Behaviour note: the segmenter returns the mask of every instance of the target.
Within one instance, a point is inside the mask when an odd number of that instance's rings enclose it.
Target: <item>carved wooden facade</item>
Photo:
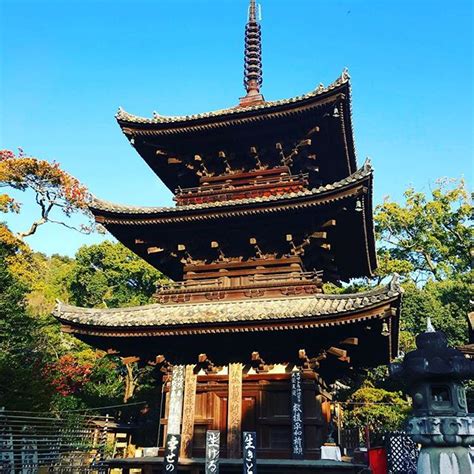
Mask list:
[[[161,365],[166,361],[164,393],[169,394],[169,367],[186,364],[181,457],[205,457],[206,430],[220,430],[221,457],[240,457],[242,431],[257,431],[258,457],[291,458],[291,371],[302,371],[304,459],[316,458],[326,433],[328,384],[359,367],[387,362],[397,354],[401,290],[396,279],[384,288],[357,294],[325,295],[322,285],[373,275],[376,263],[372,210],[372,169],[369,161],[358,169],[352,133],[350,80],[347,71],[327,87],[320,85],[312,92],[292,99],[268,102],[260,94],[259,60],[250,55],[246,97],[236,107],[186,117],[137,117],[120,109],[116,117],[120,128],[138,153],[174,194],[175,207],[143,207],[115,204],[95,198],[89,207],[97,220],[122,243],[173,280],[156,289],[156,304],[131,308],[88,309],[59,304],[54,312],[65,330],[98,347],[140,357],[144,364],[159,355]],[[168,394],[161,423],[165,435],[168,422],[169,398]],[[253,24],[251,43],[259,37]]]

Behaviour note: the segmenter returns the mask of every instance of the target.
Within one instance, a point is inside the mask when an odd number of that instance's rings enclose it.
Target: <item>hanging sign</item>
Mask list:
[[[208,430],[206,433],[206,455],[205,474],[219,474],[219,467],[220,445],[220,431],[216,430]]]
[[[177,472],[178,468],[179,453],[181,437],[179,434],[168,434],[166,440],[164,457],[163,466],[163,474]]]
[[[243,432],[243,474],[257,474],[256,457],[256,432]]]
[[[291,409],[292,431],[292,453],[294,459],[304,459],[304,426],[303,403],[303,396],[301,380],[301,371],[291,373]]]

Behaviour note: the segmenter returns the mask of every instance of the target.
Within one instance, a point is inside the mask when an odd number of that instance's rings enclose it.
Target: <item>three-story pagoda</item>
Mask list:
[[[352,130],[350,81],[347,71],[327,87],[320,85],[308,94],[286,100],[266,101],[260,91],[262,82],[260,25],[251,0],[245,39],[245,86],[247,92],[237,106],[209,113],[179,117],[155,115],[151,118],[138,117],[120,109],[116,117],[122,131],[139,154],[174,194],[175,207],[138,207],[95,200],[90,207],[98,223],[139,256],[174,281],[157,289],[156,304],[130,308],[88,309],[59,304],[55,313],[66,331],[97,347],[118,352],[123,356],[138,356],[143,361],[157,360],[168,367],[187,365],[182,426],[181,456],[189,458],[203,456],[205,434],[208,429],[220,430],[222,456],[239,458],[241,431],[257,431],[259,458],[292,458],[290,375],[297,370],[302,373],[304,400],[304,458],[317,458],[326,433],[330,395],[328,385],[355,368],[386,363],[397,354],[399,312],[401,292],[395,278],[387,287],[359,294],[324,294],[323,284],[373,276],[376,260],[372,212],[372,169],[369,161],[357,168]],[[166,432],[169,396],[162,424]]]

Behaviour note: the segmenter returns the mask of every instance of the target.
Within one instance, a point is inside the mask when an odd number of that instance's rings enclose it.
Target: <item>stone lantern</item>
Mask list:
[[[474,467],[469,448],[474,442],[474,416],[467,413],[467,405],[465,391],[462,380],[474,378],[474,361],[467,359],[461,351],[448,347],[445,333],[434,330],[428,320],[428,330],[416,337],[417,349],[406,354],[402,363],[392,363],[390,370],[393,377],[402,380],[407,386],[407,392],[412,397],[413,407],[412,417],[408,421],[407,431],[414,441],[422,446],[418,462],[418,474],[474,474]]]

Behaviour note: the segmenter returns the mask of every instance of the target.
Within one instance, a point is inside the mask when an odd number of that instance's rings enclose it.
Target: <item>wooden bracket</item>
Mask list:
[[[250,154],[255,161],[258,170],[261,170],[265,168],[260,159],[256,147],[252,146],[251,148],[250,146]]]
[[[207,356],[205,353],[201,353],[198,357],[198,362],[195,367],[194,371],[197,375],[200,371],[204,371],[207,374],[215,373],[219,370],[218,369],[214,364]]]
[[[159,253],[164,252],[165,249],[160,247],[148,247],[147,249],[147,253],[150,254]]]
[[[298,351],[298,355],[299,363],[296,364],[303,369],[309,369],[315,371],[320,367],[320,362],[326,358],[326,355],[324,351],[320,353],[317,357],[309,358],[306,353],[306,349],[301,349]]]
[[[219,151],[218,154],[219,158],[224,162],[225,168],[226,173],[231,173],[232,171],[225,152],[223,151]]]
[[[254,247],[255,253],[258,258],[265,258],[265,256],[258,244],[256,238],[252,237],[249,240],[250,245],[251,245]]]
[[[260,372],[264,372],[268,371],[268,367],[266,366],[265,362],[261,357],[259,353],[260,352],[254,351],[251,355],[251,366],[257,373]]]
[[[341,341],[340,344],[342,344],[356,346],[359,344],[359,339],[356,337],[350,337]]]
[[[325,222],[321,225],[321,228],[326,228],[335,227],[337,223],[338,222],[334,219],[331,219]]]

